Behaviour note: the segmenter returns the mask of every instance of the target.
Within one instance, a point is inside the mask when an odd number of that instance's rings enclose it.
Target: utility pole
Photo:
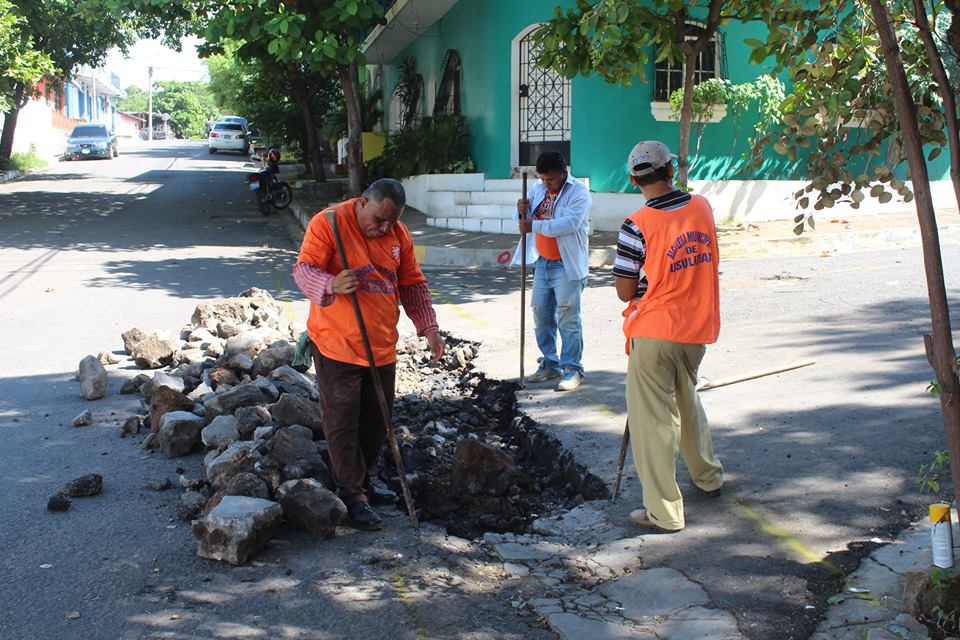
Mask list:
[[[153,68],[151,65],[148,69],[148,138],[147,136],[148,141],[153,141],[153,121],[152,98],[152,84]]]
[[[92,95],[92,99],[91,122],[97,123],[99,121],[98,112],[99,111],[97,101],[97,91],[96,68],[91,65]]]

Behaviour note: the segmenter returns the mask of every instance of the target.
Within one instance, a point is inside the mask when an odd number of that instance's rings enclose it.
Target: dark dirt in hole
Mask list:
[[[516,384],[488,379],[471,364],[477,344],[446,336],[448,351],[440,365],[431,365],[416,339],[398,344],[397,388],[392,417],[419,519],[441,525],[451,534],[474,539],[486,532],[523,532],[534,519],[558,508],[570,509],[587,500],[607,496],[605,484],[571,459],[556,440],[537,430],[533,422],[517,413]],[[380,475],[400,494],[399,478],[389,453]],[[471,446],[469,440],[484,446]]]

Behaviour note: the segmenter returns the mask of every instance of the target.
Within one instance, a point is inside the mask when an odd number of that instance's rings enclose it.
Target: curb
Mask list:
[[[290,203],[288,208],[291,213],[300,226],[305,231],[313,215],[308,214],[298,202],[294,201]]]
[[[881,248],[892,245],[920,243],[920,227],[897,227],[897,228],[825,234],[817,237],[816,232],[807,232],[797,237],[754,238],[725,242],[721,239],[719,243],[722,258],[751,258],[772,255],[815,255],[850,252]],[[960,224],[939,225],[939,241],[960,240]]]
[[[0,173],[0,184],[8,182],[18,178],[23,175],[19,170],[8,170]]]
[[[840,254],[899,245],[920,243],[920,227],[897,227],[867,231],[852,231],[817,235],[816,231],[809,231],[800,236],[756,237],[728,240],[719,239],[720,252],[723,259],[742,258],[755,258],[773,255],[817,255]],[[414,243],[416,260],[423,266],[449,267],[508,268],[513,255],[515,239],[505,235],[503,248],[475,248]],[[590,249],[588,263],[590,268],[612,268],[617,253],[615,247],[605,246]],[[960,241],[960,224],[940,224],[939,229],[939,241]],[[312,216],[298,202],[292,202],[289,209],[302,228],[306,229]]]

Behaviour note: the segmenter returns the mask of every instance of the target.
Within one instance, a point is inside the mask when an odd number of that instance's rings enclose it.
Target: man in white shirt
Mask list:
[[[527,262],[536,266],[531,300],[537,343],[542,354],[537,371],[526,379],[533,384],[559,378],[556,390],[565,391],[577,388],[584,379],[582,360],[583,343],[580,299],[588,276],[588,214],[592,201],[589,191],[585,185],[571,176],[567,170],[564,156],[557,152],[545,152],[537,159],[536,170],[540,180],[531,186],[525,198],[518,201],[518,214],[522,214],[518,224],[520,233],[533,233],[535,238],[527,240]],[[520,249],[519,245],[512,264],[520,263]],[[561,347],[558,355],[558,334]]]

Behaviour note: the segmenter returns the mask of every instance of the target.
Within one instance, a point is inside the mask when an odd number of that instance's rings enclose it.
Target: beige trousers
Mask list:
[[[696,391],[697,371],[706,349],[704,345],[687,344],[647,338],[632,338],[626,382],[626,395],[632,452],[643,490],[643,502],[650,519],[662,528],[676,530],[685,527],[682,495],[676,481],[676,461],[678,453],[682,455],[694,483],[704,491],[718,489],[723,484],[723,467],[713,452],[708,421]]]

